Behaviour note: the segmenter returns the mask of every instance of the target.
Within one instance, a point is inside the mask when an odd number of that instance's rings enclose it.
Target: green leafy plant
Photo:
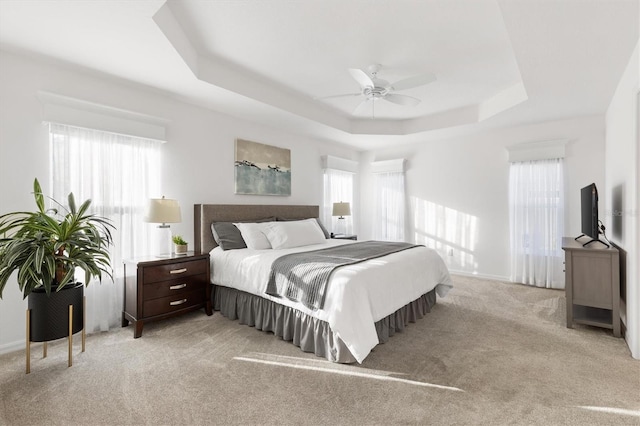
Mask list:
[[[103,273],[113,279],[108,248],[112,243],[111,231],[114,227],[108,219],[87,212],[91,203],[90,198],[77,207],[73,194],[69,194],[67,207],[54,200],[57,208],[45,209],[45,200],[39,181],[34,179],[33,190],[37,211],[33,212],[14,212],[0,215],[0,300],[6,284],[13,272],[17,270],[17,279],[19,287],[25,298],[36,288],[44,288],[48,296],[53,290],[58,291],[75,279],[75,269],[80,267],[85,273],[85,286],[88,286],[92,276],[102,280]]]
[[[173,243],[177,245],[187,245],[188,243],[179,235],[174,235],[172,238]]]

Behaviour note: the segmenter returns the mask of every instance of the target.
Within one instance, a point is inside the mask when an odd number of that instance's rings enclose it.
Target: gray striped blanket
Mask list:
[[[350,244],[342,245],[324,249],[285,255],[275,260],[272,265],[266,294],[278,297],[285,297],[291,300],[299,302],[310,309],[316,310],[323,308],[328,281],[333,271],[338,267],[358,263],[408,249],[417,247],[417,245],[401,242],[366,241]]]

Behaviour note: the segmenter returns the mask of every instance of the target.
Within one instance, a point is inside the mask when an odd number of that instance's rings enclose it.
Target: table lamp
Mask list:
[[[160,224],[156,227],[161,231],[160,240],[160,257],[170,256],[172,249],[172,244],[170,227],[170,223],[181,223],[181,212],[180,207],[177,201],[172,199],[167,199],[163,196],[161,199],[154,198],[149,200],[147,212],[144,218],[144,222]]]
[[[336,228],[337,228],[338,233],[346,233],[346,227],[345,216],[350,216],[351,214],[350,207],[350,203],[346,202],[340,202],[336,203],[333,203],[333,211],[332,216],[339,216]]]

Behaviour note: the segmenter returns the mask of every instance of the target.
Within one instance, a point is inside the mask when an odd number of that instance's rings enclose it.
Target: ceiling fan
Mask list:
[[[431,73],[426,73],[407,78],[391,83],[378,77],[378,73],[382,67],[380,64],[372,64],[367,67],[367,72],[360,69],[348,69],[351,76],[358,82],[361,87],[361,91],[357,93],[340,94],[318,98],[323,99],[360,96],[364,96],[365,99],[356,107],[355,111],[368,102],[382,99],[389,102],[405,106],[417,106],[421,101],[420,99],[407,95],[395,93],[397,91],[409,89],[428,84],[436,80],[436,76]]]

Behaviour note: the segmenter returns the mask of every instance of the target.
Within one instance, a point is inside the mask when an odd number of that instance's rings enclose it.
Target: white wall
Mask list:
[[[640,258],[640,227],[639,223],[640,199],[640,147],[640,117],[640,75],[639,42],[619,83],[606,114],[606,173],[605,177],[607,198],[605,222],[609,239],[621,248],[623,269],[620,277],[626,285],[626,302],[623,308],[623,318],[627,328],[626,339],[634,358],[640,359],[640,272],[638,262]]]
[[[441,242],[440,250],[452,271],[502,279],[509,278],[508,169],[506,146],[516,143],[567,138],[566,179],[566,235],[579,235],[579,188],[591,182],[605,189],[605,120],[601,115],[488,131],[474,135],[411,146],[390,148],[359,154],[349,148],[287,133],[179,102],[168,97],[101,75],[95,75],[0,51],[0,184],[0,213],[33,208],[31,184],[35,176],[48,188],[48,134],[42,123],[42,107],[36,96],[39,89],[167,119],[167,143],[163,147],[162,193],[179,200],[183,209],[183,223],[172,226],[173,231],[190,237],[193,227],[191,207],[195,203],[253,203],[320,204],[322,195],[321,155],[328,154],[361,161],[360,188],[360,212],[371,211],[373,200],[368,161],[407,158],[407,193],[411,201],[411,238],[421,243],[425,234]],[[606,190],[601,194],[600,215],[610,222],[611,196],[620,181],[624,182],[624,206],[631,214],[625,217],[622,236],[614,240],[631,251],[632,259],[638,259],[638,188],[637,109],[632,109],[628,93],[638,93],[638,76],[633,76],[633,59],[607,114],[607,165]],[[233,142],[236,136],[292,149],[293,180],[291,197],[238,196],[233,194]],[[14,281],[9,282],[0,303],[0,353],[24,346],[25,304]],[[629,325],[628,339],[637,358],[639,353],[638,310],[640,306],[637,261],[630,261],[626,279],[635,285],[635,330]],[[362,214],[358,232],[360,239],[372,238],[372,215]],[[628,124],[634,110],[636,127]],[[636,154],[626,148],[635,144]],[[608,231],[617,226],[608,222]],[[448,225],[438,229],[435,223]]]
[[[566,120],[494,130],[449,140],[428,142],[415,146],[397,147],[362,153],[361,158],[361,183],[362,211],[370,211],[373,207],[372,179],[368,165],[371,161],[407,158],[406,188],[409,199],[409,233],[411,241],[435,246],[447,263],[451,271],[505,280],[510,277],[509,218],[508,195],[509,165],[506,147],[511,144],[559,139],[567,139],[565,166],[566,209],[565,236],[576,236],[580,235],[580,188],[594,181],[598,187],[604,187],[604,116],[590,116]],[[371,238],[373,222],[370,215],[361,217],[360,234],[365,238]]]
[[[42,60],[23,57],[0,51],[0,185],[0,213],[34,208],[31,192],[33,177],[38,177],[45,189],[49,187],[48,152],[48,136],[46,127],[42,125],[42,106],[36,96],[38,90],[47,91],[96,103],[154,116],[167,120],[167,142],[162,149],[162,195],[179,200],[183,211],[183,222],[172,226],[172,232],[182,234],[193,244],[193,203],[208,203],[320,204],[322,200],[321,156],[327,154],[357,160],[357,153],[349,148],[280,131],[179,102],[161,94],[110,78],[52,64]],[[233,171],[234,139],[238,137],[291,149],[292,163],[292,195],[288,197],[267,197],[234,195]],[[17,289],[17,283],[13,280],[7,284],[0,305],[0,353],[24,346],[26,305]]]

